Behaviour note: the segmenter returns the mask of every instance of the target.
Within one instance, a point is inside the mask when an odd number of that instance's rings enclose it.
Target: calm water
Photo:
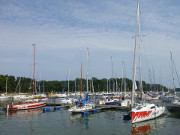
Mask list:
[[[100,111],[97,113],[92,113],[86,116],[79,114],[73,115],[65,108],[61,108],[60,110],[43,113],[42,108],[29,110],[19,111],[14,111],[8,113],[1,108],[0,112],[0,124],[1,130],[0,134],[5,135],[56,135],[54,134],[63,135],[93,135],[91,134],[98,135],[116,135],[120,134],[124,135],[139,134],[165,135],[176,135],[180,134],[180,113],[169,113],[168,111],[162,116],[156,119],[148,121],[135,124],[132,125],[130,121],[123,121],[123,113],[127,113],[120,110],[108,110]],[[3,106],[6,101],[0,101],[1,107]]]

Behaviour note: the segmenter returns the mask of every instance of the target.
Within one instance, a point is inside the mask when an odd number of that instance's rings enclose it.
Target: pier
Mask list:
[[[126,107],[118,105],[97,105],[95,106],[99,109],[115,109],[126,110],[130,110],[130,107]]]

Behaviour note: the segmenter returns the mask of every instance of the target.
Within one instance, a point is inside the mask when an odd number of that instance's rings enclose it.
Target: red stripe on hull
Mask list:
[[[132,122],[135,121],[140,118],[144,118],[149,116],[151,114],[152,110],[148,111],[144,111],[138,112],[132,112],[131,114]]]
[[[17,105],[13,105],[11,109],[9,110],[20,110],[29,109],[41,107],[46,105],[48,103],[44,103],[42,102],[40,103],[35,103],[29,104]]]

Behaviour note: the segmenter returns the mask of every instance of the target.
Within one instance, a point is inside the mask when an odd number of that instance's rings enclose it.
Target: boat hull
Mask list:
[[[69,109],[70,112],[75,113],[79,113],[92,109],[92,107],[73,107]]]
[[[106,102],[105,105],[115,105],[119,103],[116,101],[112,101],[114,102]]]
[[[21,110],[32,109],[40,107],[46,106],[47,103],[45,102],[39,102],[37,103],[32,103],[17,105],[12,105],[14,104],[10,105],[6,105],[5,109],[8,110]]]
[[[132,111],[131,114],[132,123],[134,123],[148,120],[153,119],[157,117],[158,117],[164,113],[165,109],[165,107],[158,107],[156,106],[155,108],[147,110],[137,111]]]

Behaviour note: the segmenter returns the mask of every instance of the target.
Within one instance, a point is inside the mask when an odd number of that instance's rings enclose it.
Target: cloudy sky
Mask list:
[[[70,67],[70,79],[80,78],[81,62],[83,65],[83,77],[86,78],[87,66],[86,62],[87,46],[89,49],[89,77],[106,78],[112,77],[112,72],[111,55],[113,62],[113,77],[122,78],[122,60],[125,64],[125,70],[124,75],[132,80],[133,64],[133,55],[136,18],[137,2],[140,2],[140,11],[141,35],[146,35],[141,37],[142,53],[142,61],[143,81],[161,83],[168,86],[172,79],[172,72],[170,68],[170,51],[172,51],[174,61],[176,65],[177,72],[180,72],[179,54],[180,50],[180,2],[179,0],[120,0],[0,0],[0,67],[0,74],[5,74],[17,76],[29,77],[33,77],[33,48],[32,44],[36,44],[36,73],[37,79],[50,80],[65,80]],[[136,79],[138,80],[138,71]],[[176,85],[178,84],[177,80]]]

